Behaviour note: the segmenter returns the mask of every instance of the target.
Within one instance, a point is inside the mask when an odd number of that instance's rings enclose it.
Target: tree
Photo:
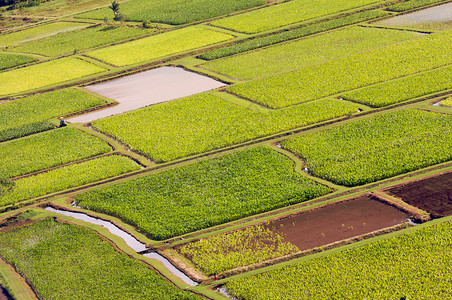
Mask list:
[[[120,13],[119,12],[119,2],[118,2],[115,0],[114,0],[109,7],[112,11],[113,11],[115,20]]]

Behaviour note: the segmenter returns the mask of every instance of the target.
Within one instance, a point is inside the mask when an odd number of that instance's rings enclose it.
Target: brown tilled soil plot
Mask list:
[[[273,221],[266,225],[271,229],[283,235],[285,242],[289,242],[297,246],[302,251],[325,245],[400,224],[408,219],[408,214],[396,208],[378,201],[376,197],[368,195],[364,195],[353,199],[331,204],[310,210],[282,219]]]
[[[401,199],[405,202],[411,205],[419,208],[430,213],[433,217],[440,217],[452,215],[452,172],[421,180],[414,181],[385,190],[386,193]]]

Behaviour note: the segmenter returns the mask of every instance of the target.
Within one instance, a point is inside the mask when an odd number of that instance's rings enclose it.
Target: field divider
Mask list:
[[[4,283],[7,287],[8,292],[12,293],[11,297],[12,295],[16,299],[31,300],[35,300],[39,299],[35,291],[30,284],[27,279],[26,279],[19,274],[13,266],[4,261],[2,257],[0,257],[0,273],[2,274],[2,278],[0,281],[4,280]]]

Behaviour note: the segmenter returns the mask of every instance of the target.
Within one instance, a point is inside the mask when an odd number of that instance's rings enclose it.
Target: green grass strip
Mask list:
[[[268,36],[245,41],[231,46],[217,49],[206,52],[198,56],[199,58],[207,60],[212,60],[241,53],[271,45],[283,42],[318,33],[337,28],[357,23],[382,17],[388,15],[389,13],[378,10],[371,10],[358,13],[337,19],[332,20],[299,28],[286,31]]]
[[[305,201],[328,193],[329,189],[314,182],[293,171],[293,161],[281,154],[265,146],[239,152],[217,159],[204,161],[157,174],[151,175],[116,185],[84,193],[76,198],[77,206],[116,216],[136,227],[152,239],[161,240],[191,232],[288,205]]]
[[[390,11],[401,12],[409,10],[411,10],[419,8],[426,6],[432,5],[437,3],[446,2],[448,2],[444,0],[411,0],[396,4],[395,4],[386,8],[386,9]]]
[[[323,100],[308,103],[287,109],[266,112],[257,112],[221,99],[212,95],[198,95],[176,101],[155,105],[132,112],[93,122],[93,127],[97,130],[103,132],[128,145],[129,148],[142,154],[157,162],[163,162],[224,147],[251,140],[260,137],[338,117],[353,113],[358,110],[356,106],[340,101]]]
[[[191,50],[231,39],[233,36],[200,27],[189,27],[172,31],[130,42],[93,51],[86,53],[87,55],[108,63],[118,66],[124,66],[139,63]]]
[[[33,176],[23,178],[16,180],[12,192],[0,197],[0,206],[17,203],[18,202],[74,187],[108,178],[139,169],[140,167],[136,162],[127,157],[118,155],[112,155],[56,169]]]
[[[0,136],[3,131],[20,127],[32,123],[36,123],[48,120],[53,118],[62,116],[98,106],[104,104],[104,101],[82,92],[74,89],[62,89],[56,91],[40,94],[1,104],[0,107]]]
[[[191,23],[197,21],[204,20],[242,10],[268,3],[263,0],[229,0],[227,1],[217,0],[156,0],[152,1],[144,0],[134,0],[126,2],[120,4],[120,11],[129,19],[133,21],[147,21],[177,25]],[[78,18],[104,19],[104,17],[112,18],[112,11],[108,8],[102,8],[97,10],[92,11],[77,15]]]
[[[7,177],[11,178],[17,176],[37,171],[86,158],[110,151],[111,147],[105,142],[84,132],[71,128],[65,127],[6,142],[0,143],[0,163],[2,167],[0,170],[0,177]]]
[[[14,265],[20,273],[24,275],[42,299],[199,299],[199,297],[189,292],[180,290],[160,276],[147,265],[122,253],[117,252],[112,245],[91,230],[84,227],[57,222],[51,218],[3,232],[0,236],[0,253],[9,263]]]
[[[414,38],[419,36],[417,33],[404,31],[364,27],[349,27],[344,29],[331,32],[309,38],[278,45],[243,54],[214,61],[200,65],[200,67],[219,73],[227,75],[233,78],[243,80],[269,76],[278,73],[282,73],[311,65],[320,63],[366,50],[380,47],[405,40]]]
[[[0,70],[2,70],[33,62],[37,61],[37,59],[28,56],[15,54],[1,53],[0,54]]]
[[[311,66],[287,73],[228,87],[227,90],[242,97],[247,98],[264,105],[275,108],[283,107],[335,94],[419,72],[451,64],[452,60],[452,31],[437,33],[378,49],[346,57],[318,65]]]
[[[90,24],[85,23],[67,22],[56,22],[54,23],[46,24],[31,28],[3,35],[0,36],[0,45],[5,46],[9,46],[24,42],[38,39],[43,38],[49,36],[55,35],[62,32],[69,31],[89,26]]]
[[[39,88],[80,78],[107,70],[105,69],[80,59],[72,57],[68,57],[56,60],[33,65],[28,67],[0,73],[0,96],[17,93]]]
[[[452,159],[452,126],[452,115],[416,110],[399,110],[353,122],[326,130],[305,135],[284,141],[282,146],[305,160],[307,169],[315,175],[341,185],[352,186],[360,185],[391,177],[450,160]]]
[[[54,57],[96,47],[137,37],[151,34],[155,30],[145,29],[134,27],[104,26],[100,25],[81,30],[74,31],[33,42],[21,45],[13,48],[9,48],[8,51],[28,53],[34,53],[46,56]]]
[[[449,249],[452,236],[452,222],[445,222],[389,239],[379,241],[360,247],[277,269],[251,277],[235,280],[226,284],[230,294],[238,299],[254,300],[265,299],[401,299],[437,299],[448,298],[452,291],[450,261],[452,257],[452,253]]]
[[[218,20],[211,23],[212,25],[240,32],[251,33],[255,33],[311,19],[328,15],[378,2],[378,0],[356,0],[352,1],[340,0],[295,0],[286,2],[246,13],[241,14]]]
[[[354,102],[360,103],[374,107],[381,107],[401,102],[407,100],[452,88],[452,66],[447,66],[447,67],[418,74],[363,88],[358,90],[349,92],[342,95],[343,98]]]

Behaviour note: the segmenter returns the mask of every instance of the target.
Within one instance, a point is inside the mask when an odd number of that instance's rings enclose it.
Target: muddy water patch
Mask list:
[[[104,220],[92,217],[84,213],[68,211],[66,210],[56,209],[52,207],[46,207],[45,210],[55,213],[60,214],[67,216],[89,223],[101,226],[109,230],[112,234],[117,236],[123,239],[130,248],[137,252],[143,252],[149,250],[144,243],[142,243],[130,234],[121,229],[112,223]],[[186,283],[192,286],[196,286],[198,284],[192,280],[186,275],[169,262],[166,258],[155,252],[144,253],[145,257],[151,258],[162,262],[165,267],[174,275],[178,277]]]
[[[106,82],[85,87],[87,89],[108,98],[118,101],[120,104],[108,108],[68,119],[69,122],[76,122],[85,123],[117,114],[133,110],[154,104],[171,100],[195,94],[225,86],[226,84],[196,73],[187,71],[182,68],[176,67],[162,67],[124,77]]]
[[[369,233],[375,231],[409,222],[409,215],[401,210],[381,202],[376,197],[368,195],[364,195],[359,197],[348,200],[330,204],[278,220],[272,221],[264,226],[284,236],[284,241],[297,246],[301,251],[323,246]]]

